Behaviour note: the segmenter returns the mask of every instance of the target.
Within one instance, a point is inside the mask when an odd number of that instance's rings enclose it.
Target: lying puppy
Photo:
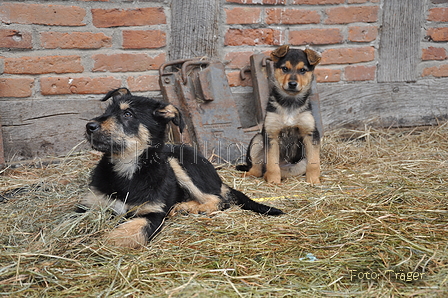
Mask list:
[[[261,133],[256,134],[252,139],[247,150],[246,165],[237,166],[238,170],[247,171],[247,175],[259,177],[263,176],[268,183],[280,183],[282,178],[306,174],[306,181],[312,184],[320,184],[320,136],[316,126],[315,120],[311,112],[311,107],[309,99],[314,69],[321,59],[321,55],[313,50],[309,49],[302,50],[289,48],[289,46],[285,45],[278,48],[271,53],[271,59],[274,64],[274,75],[272,87],[266,110],[266,114]]]
[[[145,245],[159,230],[165,218],[170,212],[181,211],[197,213],[209,213],[227,208],[233,203],[262,214],[275,215],[283,214],[281,210],[255,202],[242,193],[223,184],[213,165],[204,157],[188,146],[168,145],[164,142],[167,125],[171,121],[182,130],[185,125],[178,109],[172,105],[149,98],[134,96],[124,87],[108,93],[102,100],[113,99],[104,114],[88,122],[86,126],[86,137],[94,149],[104,153],[103,157],[93,171],[90,186],[91,193],[82,200],[80,210],[97,206],[110,206],[116,214],[124,214],[131,219],[120,225],[107,235],[107,241],[113,245],[135,248]]]

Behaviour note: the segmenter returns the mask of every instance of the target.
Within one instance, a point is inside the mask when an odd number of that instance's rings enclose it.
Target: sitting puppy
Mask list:
[[[270,95],[266,109],[266,114],[263,125],[262,132],[255,135],[250,142],[246,157],[246,165],[237,166],[237,170],[246,171],[248,175],[259,177],[263,176],[268,183],[280,183],[282,178],[306,174],[306,181],[312,184],[320,184],[320,136],[315,124],[315,120],[311,112],[311,107],[309,99],[314,69],[321,59],[320,54],[308,48],[303,51],[298,49],[291,49],[286,44],[271,52],[271,59],[274,64],[274,73]]]
[[[116,214],[124,214],[131,219],[110,232],[107,239],[112,245],[135,248],[145,245],[158,231],[168,213],[178,211],[199,213],[203,212],[207,213],[228,208],[231,203],[240,204],[242,208],[269,215],[278,215],[283,213],[281,210],[257,203],[242,193],[223,184],[212,164],[204,157],[188,146],[168,145],[164,143],[167,124],[171,121],[182,130],[184,125],[180,112],[172,105],[149,98],[134,96],[124,87],[108,93],[102,100],[113,99],[104,114],[88,122],[86,126],[86,137],[94,149],[105,153],[93,171],[90,186],[91,192],[81,203],[80,211],[97,206],[110,206]]]

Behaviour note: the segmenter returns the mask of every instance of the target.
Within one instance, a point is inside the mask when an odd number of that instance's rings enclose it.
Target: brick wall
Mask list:
[[[122,1],[115,3],[104,1],[71,1],[70,5],[63,1],[53,1],[51,5],[46,1],[13,1],[0,3],[0,17],[2,21],[0,29],[0,46],[2,50],[0,65],[2,76],[0,80],[0,96],[6,98],[38,98],[51,95],[100,94],[118,86],[127,86],[136,91],[152,91],[158,89],[156,69],[166,60],[167,30],[167,8],[159,1],[152,1],[132,6],[131,1]]]
[[[170,18],[170,0],[137,0],[9,1],[0,2],[0,115],[6,130],[9,124],[5,119],[9,102],[20,102],[46,100],[64,100],[76,98],[87,102],[115,87],[125,86],[136,92],[152,95],[159,94],[158,67],[169,58]],[[322,52],[322,63],[316,70],[318,83],[325,85],[366,82],[376,83],[378,52],[382,14],[381,8],[383,0],[223,0],[221,48],[219,60],[225,61],[229,82],[234,89],[250,90],[250,80],[241,81],[238,70],[249,63],[249,56],[254,53],[268,53],[277,46],[287,44],[301,48],[308,44]],[[448,77],[448,0],[427,0],[424,25],[421,35],[421,61],[418,66],[419,80],[436,80]]]
[[[426,29],[425,34],[422,51],[422,69],[421,73],[422,77],[448,77],[448,45],[448,1],[440,0],[432,0],[432,2],[426,16],[427,23],[425,29]]]
[[[228,0],[225,11],[226,17],[226,31],[224,42],[226,54],[225,58],[231,62],[228,67],[236,70],[246,64],[253,51],[269,51],[272,47],[286,43],[293,46],[302,47],[309,45],[321,51],[323,56],[321,64],[316,70],[317,82],[324,83],[367,81],[376,82],[376,71],[378,59],[379,31],[381,24],[381,0],[314,0],[272,1]],[[428,77],[448,77],[448,63],[447,59],[448,43],[448,1],[438,0],[431,0],[425,15],[426,22],[422,33],[421,64],[419,70],[421,78]],[[229,76],[233,85],[244,84],[235,73]]]
[[[46,1],[13,1],[0,3],[0,47],[2,51],[0,58],[0,94],[1,98],[36,98],[53,95],[64,96],[75,94],[100,94],[118,86],[126,86],[135,91],[158,91],[157,68],[167,60],[170,10],[168,1],[142,1],[82,0],[69,2],[53,0],[51,5]],[[299,48],[309,44],[322,51],[323,58],[320,66],[316,71],[318,83],[326,83],[360,81],[375,81],[378,41],[381,22],[381,0],[227,0],[224,5],[225,20],[223,38],[223,57],[219,58],[227,62],[228,76],[232,86],[244,85],[237,74],[240,68],[248,64],[249,56],[255,52],[268,52],[276,46],[286,43]],[[448,77],[448,72],[448,6],[447,1],[433,0],[428,5],[422,45],[421,77]]]

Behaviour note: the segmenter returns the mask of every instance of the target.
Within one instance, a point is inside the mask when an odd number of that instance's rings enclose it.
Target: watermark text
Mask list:
[[[375,281],[384,278],[394,281],[392,280],[407,282],[422,280],[425,276],[425,272],[407,271],[403,271],[401,270],[397,271],[390,269],[382,271],[364,270],[366,271],[358,270],[349,270],[349,275],[350,281]]]

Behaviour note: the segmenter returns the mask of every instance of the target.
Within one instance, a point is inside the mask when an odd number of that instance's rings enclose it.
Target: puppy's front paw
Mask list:
[[[320,178],[319,180],[320,173],[320,169],[317,165],[317,167],[308,167],[306,173],[306,182],[310,183],[312,185],[320,184]]]
[[[314,164],[309,164],[307,165],[306,176],[306,182],[310,183],[312,185],[320,184],[320,178],[319,180],[320,174],[320,165],[317,163],[312,163]]]
[[[262,176],[262,171],[261,167],[259,167],[253,166],[249,171],[244,173],[243,175],[244,175],[243,177],[249,176],[260,177]]]
[[[317,185],[321,183],[319,177],[311,177],[307,176],[306,178],[306,182],[311,184],[312,185]]]
[[[264,176],[264,179],[269,183],[280,184],[281,182],[281,176],[280,172],[266,172]]]
[[[145,218],[136,218],[131,220],[120,225],[110,232],[105,236],[106,243],[113,246],[127,248],[131,248],[136,249],[142,247],[146,244],[147,240],[147,236],[144,231],[145,226],[149,224]]]

